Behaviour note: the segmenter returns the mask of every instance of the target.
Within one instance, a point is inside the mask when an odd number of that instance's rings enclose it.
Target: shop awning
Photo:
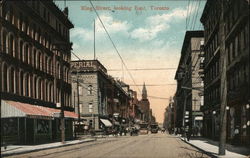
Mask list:
[[[195,117],[195,120],[203,120],[203,117],[202,116],[199,116]]]
[[[60,113],[60,109],[57,109],[45,107],[41,106],[18,102],[12,101],[1,100],[1,118],[20,117],[36,118],[47,119],[53,119],[55,113]],[[65,118],[72,118],[76,119],[78,115],[76,113],[68,111],[64,111],[64,114]]]
[[[103,124],[107,127],[112,127],[112,124],[109,120],[105,119],[100,119]]]

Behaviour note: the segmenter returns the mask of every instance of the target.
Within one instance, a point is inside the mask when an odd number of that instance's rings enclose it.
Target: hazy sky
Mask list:
[[[188,30],[200,30],[202,27],[199,20],[204,7],[205,1],[200,0],[194,1],[173,1],[168,0],[164,1],[92,1],[117,48],[129,69],[152,68],[176,68],[178,65],[182,45],[186,29],[186,21],[188,18]],[[73,43],[73,52],[83,59],[93,59],[93,33],[94,19],[96,22],[96,55],[98,60],[108,69],[122,69],[122,63],[113,46],[105,32],[94,11],[90,11],[91,5],[89,1],[67,1],[65,5],[69,7],[69,17],[75,27],[70,33],[71,40]],[[164,84],[161,86],[147,86],[148,96],[154,96],[168,98],[174,95],[176,89],[176,85],[165,85],[168,84],[176,84],[174,77],[176,70],[149,70],[145,71],[130,71],[137,85],[142,85],[144,81],[147,85],[155,85]],[[168,99],[158,99],[149,97],[150,105],[158,122],[163,122],[163,115],[169,101]],[[124,71],[108,71],[109,74],[120,79],[124,76],[124,81],[128,84],[135,85],[123,66]],[[142,86],[131,86],[132,89],[138,91],[138,98],[141,98],[141,94]],[[63,0],[54,2],[61,8],[65,7]],[[75,59],[73,55],[71,59]],[[161,10],[154,10],[156,9],[163,9]]]

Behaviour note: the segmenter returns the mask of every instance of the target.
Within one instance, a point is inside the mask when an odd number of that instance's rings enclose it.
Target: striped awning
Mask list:
[[[1,118],[20,117],[34,118],[47,119],[51,119],[55,118],[55,113],[60,113],[60,109],[51,108],[35,105],[13,101],[1,100]],[[65,118],[71,118],[75,119],[79,117],[78,116],[76,113],[68,111],[64,111],[64,114]]]

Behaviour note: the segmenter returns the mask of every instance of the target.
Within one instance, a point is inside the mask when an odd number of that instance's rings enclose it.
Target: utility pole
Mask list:
[[[63,83],[63,61],[62,57],[63,59],[62,51],[60,51],[60,73],[61,77],[60,82],[61,98],[61,116],[60,114],[61,118],[61,140],[62,144],[65,144],[65,127],[64,112],[64,99],[63,86],[64,88]]]
[[[78,77],[79,79],[78,74],[78,70],[76,70],[77,72],[77,100],[78,108],[77,106],[78,114],[78,130],[79,132],[80,124],[80,104],[79,91],[79,81]]]
[[[59,51],[60,55],[59,59],[60,63],[60,84],[61,96],[61,100],[60,107],[61,105],[60,111],[61,109],[60,113],[61,125],[60,127],[61,131],[61,140],[62,144],[65,144],[65,125],[64,108],[64,94],[63,89],[64,85],[63,85],[64,83],[63,78],[64,80],[63,71],[63,51],[68,51],[69,49],[69,47],[67,43],[63,42],[62,42],[55,41],[54,45],[55,43],[56,47],[58,47],[53,50]],[[63,46],[64,48],[60,47]]]
[[[226,107],[227,105],[227,78],[226,73],[227,69],[227,55],[225,51],[225,39],[224,20],[224,1],[222,0],[220,0],[221,12],[219,26],[219,34],[221,38],[220,45],[220,52],[221,72],[221,88],[220,86],[221,91],[220,93],[221,99],[220,118],[220,132],[219,151],[219,155],[225,155],[226,137],[226,133],[227,115]]]
[[[96,59],[95,52],[95,18],[94,21],[94,61]]]

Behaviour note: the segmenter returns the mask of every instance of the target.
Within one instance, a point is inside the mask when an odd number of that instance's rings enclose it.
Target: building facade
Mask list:
[[[111,83],[110,82],[107,75],[107,71],[105,67],[97,60],[84,60],[80,61],[72,61],[71,63],[73,84],[72,82],[72,95],[73,93],[72,103],[76,108],[76,113],[79,113],[82,118],[86,119],[89,123],[90,127],[96,130],[99,130],[101,125],[100,122],[101,117],[107,117],[108,99],[107,85]],[[78,83],[78,89],[77,86],[77,81]],[[77,88],[78,90],[80,92],[77,92]],[[79,94],[79,98],[78,97]],[[79,99],[79,103],[78,100]]]
[[[106,68],[97,60],[82,60],[80,61],[72,61],[71,63],[73,83],[72,84],[72,103],[76,108],[76,113],[80,113],[80,116],[87,120],[88,124],[93,129],[96,131],[100,131],[105,130],[108,126],[108,128],[115,127],[110,124],[122,124],[120,123],[126,124],[129,119],[129,105],[130,101],[129,88],[126,84],[120,81],[117,81],[107,74]],[[79,94],[79,103],[78,100],[78,92]],[[79,89],[79,92],[76,90]]]
[[[175,78],[177,81],[177,90],[175,95],[176,107],[176,114],[177,120],[176,124],[178,128],[183,127],[194,130],[192,131],[198,130],[200,131],[202,127],[202,123],[203,115],[200,109],[203,104],[203,82],[201,77],[200,68],[200,64],[202,63],[203,49],[202,51],[203,38],[204,36],[203,31],[187,31],[184,40],[181,53],[181,57],[176,73]]]
[[[53,113],[61,112],[56,105],[62,105],[66,111],[73,111],[71,104],[71,84],[69,70],[70,70],[71,46],[69,36],[69,30],[74,26],[68,19],[68,10],[61,11],[52,1],[5,1],[1,1],[0,12],[1,23],[0,28],[1,33],[0,40],[0,64],[1,72],[0,76],[1,80],[1,118],[2,128],[1,139],[6,142],[16,143],[38,143],[46,141],[51,141],[60,139],[59,119],[54,119]],[[66,138],[72,138],[72,120],[66,120]],[[51,111],[44,117],[38,117],[38,111],[32,108],[39,106],[43,110]],[[68,45],[68,48],[63,50],[59,49],[54,41],[63,42]],[[25,110],[30,109],[29,114]]]
[[[231,0],[221,3],[221,1],[211,1],[207,2],[200,21],[203,23],[205,31],[205,99],[204,111],[206,119],[204,119],[204,124],[207,124],[204,133],[208,138],[218,139],[219,133],[219,122],[221,95],[220,97],[221,69],[221,54],[224,53],[227,58],[227,71],[226,69],[227,78],[227,141],[234,144],[249,144],[250,140],[250,133],[249,88],[250,90],[249,81],[249,43],[249,2],[244,0],[236,1]],[[224,26],[223,30],[219,27],[222,22]],[[221,37],[222,33],[225,37],[225,39]],[[239,134],[234,132],[238,129]],[[221,49],[225,46],[225,50]],[[222,16],[223,14],[223,18],[218,18]]]

